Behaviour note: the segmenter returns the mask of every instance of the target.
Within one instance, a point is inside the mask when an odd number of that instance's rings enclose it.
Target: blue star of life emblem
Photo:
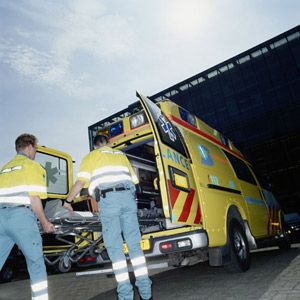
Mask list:
[[[166,134],[168,134],[169,137],[172,142],[175,142],[176,140],[176,135],[170,123],[171,122],[166,121],[166,120],[163,115],[160,115],[159,117],[160,125],[163,130]]]

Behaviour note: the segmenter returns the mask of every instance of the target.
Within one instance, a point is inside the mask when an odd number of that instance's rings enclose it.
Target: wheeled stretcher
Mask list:
[[[68,272],[71,268],[73,264],[78,264],[81,266],[102,264],[110,261],[106,250],[103,243],[102,228],[98,214],[87,211],[77,211],[72,213],[62,206],[62,201],[58,199],[47,202],[45,208],[45,214],[49,220],[55,227],[55,232],[51,234],[47,234],[43,232],[42,228],[40,229],[43,237],[44,245],[44,255],[47,265],[52,266],[60,272]],[[163,221],[160,210],[155,207],[153,202],[148,209],[144,208],[138,210],[138,214],[141,233],[146,233],[154,231],[159,231],[162,227]],[[87,258],[91,262],[85,261]]]
[[[45,208],[45,214],[51,223],[53,223],[55,227],[55,232],[51,234],[45,234],[40,226],[40,230],[43,238],[43,247],[45,260],[48,266],[53,266],[61,272],[68,272],[73,264],[77,263],[87,255],[94,258],[100,263],[104,261],[101,256],[101,252],[103,248],[102,227],[97,214],[89,212],[81,212],[77,211],[72,213],[63,207],[60,199],[47,202]]]

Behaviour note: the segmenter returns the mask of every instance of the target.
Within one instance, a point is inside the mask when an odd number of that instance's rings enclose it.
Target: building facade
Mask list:
[[[300,25],[213,67],[166,89],[150,97],[155,102],[168,98],[190,111],[232,140],[235,144],[251,162],[259,178],[269,186],[282,206],[285,212],[300,211],[300,71]],[[140,103],[135,102],[123,110],[89,127],[90,136],[95,128],[101,128],[115,121],[119,118],[135,112]]]
[[[154,95],[150,98],[155,101],[168,98],[197,115],[208,124],[220,131],[235,143],[252,163],[259,177],[271,184],[271,188],[286,212],[300,211],[300,73],[300,25],[290,30],[192,77]]]

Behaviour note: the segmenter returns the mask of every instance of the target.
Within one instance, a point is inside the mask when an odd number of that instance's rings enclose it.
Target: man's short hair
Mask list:
[[[94,146],[98,146],[103,143],[108,143],[108,136],[100,134],[98,135],[96,135],[93,140],[93,144]]]
[[[15,141],[15,148],[18,153],[21,149],[22,150],[28,146],[31,145],[35,148],[38,142],[37,138],[34,135],[30,134],[23,134],[19,136],[18,136],[16,140]]]

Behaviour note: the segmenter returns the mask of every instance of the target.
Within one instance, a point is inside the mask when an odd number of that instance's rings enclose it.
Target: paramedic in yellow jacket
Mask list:
[[[124,153],[106,146],[108,140],[106,136],[102,135],[97,135],[94,140],[94,151],[90,152],[82,161],[76,182],[66,202],[71,203],[74,198],[85,185],[89,185],[89,193],[95,197],[95,193],[98,188],[99,194],[98,203],[105,247],[110,258],[118,285],[117,289],[119,299],[133,300],[133,291],[127,268],[126,258],[124,254],[122,232],[128,247],[131,261],[136,279],[136,285],[140,293],[141,299],[151,299],[151,281],[148,276],[148,272],[144,255],[140,247],[141,237],[137,216],[137,206],[135,198],[135,185],[139,182],[129,161]],[[70,204],[65,203],[65,208],[71,209]]]
[[[32,299],[37,300],[48,300],[47,281],[47,276],[43,254],[42,245],[42,241],[38,227],[36,217],[38,217],[45,232],[49,233],[54,231],[54,226],[46,219],[40,199],[47,198],[46,172],[38,163],[34,161],[36,150],[37,140],[35,136],[28,134],[23,134],[16,139],[15,143],[17,155],[2,168],[0,172],[0,271],[3,266],[14,244],[18,245],[25,257],[30,278],[31,283]]]

